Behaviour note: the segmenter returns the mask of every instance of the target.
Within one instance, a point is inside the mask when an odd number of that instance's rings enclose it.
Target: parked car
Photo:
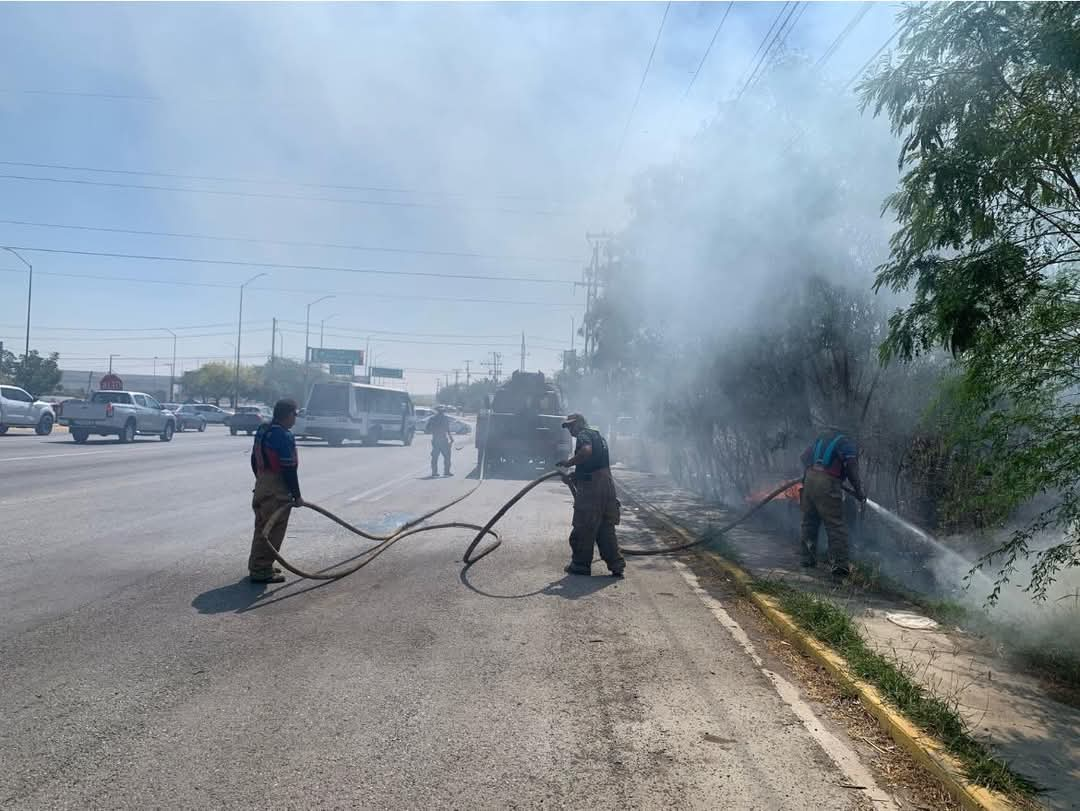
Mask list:
[[[33,428],[38,435],[49,435],[57,418],[51,404],[34,398],[22,388],[5,385],[0,387],[0,435],[4,434],[12,427]]]
[[[414,407],[414,422],[416,431],[426,432],[426,428],[427,422],[434,413],[433,409],[425,407]]]
[[[170,442],[175,432],[176,418],[153,397],[144,393],[128,391],[100,390],[92,393],[88,400],[70,400],[62,405],[59,422],[68,427],[75,443],[83,443],[92,435],[108,436],[115,435],[121,443],[132,442],[137,434],[156,435],[163,441]]]
[[[230,430],[230,434],[235,436],[242,431],[250,435],[254,434],[260,425],[271,422],[272,412],[266,406],[237,406],[235,413],[226,418],[225,423]]]
[[[201,432],[205,431],[207,423],[206,417],[203,414],[196,410],[194,405],[164,404],[165,409],[171,411],[174,415],[176,419],[176,430],[181,432],[188,428],[192,428]]]
[[[226,419],[232,412],[211,404],[201,403],[189,403],[184,405],[189,406],[202,415],[208,424],[224,424]]]

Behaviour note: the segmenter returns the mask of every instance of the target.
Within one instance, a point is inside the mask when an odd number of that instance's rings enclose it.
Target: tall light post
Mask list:
[[[172,363],[170,367],[170,377],[169,402],[174,402],[174,390],[176,366],[177,334],[172,330],[168,328],[160,328],[171,334],[173,341]]]
[[[341,314],[336,313],[323,318],[320,322],[320,348],[323,348],[324,344],[324,327],[326,322]]]
[[[304,386],[303,397],[306,402],[307,396],[308,376],[310,357],[310,311],[312,306],[323,301],[335,298],[335,295],[325,295],[307,304],[306,309],[305,332],[305,345],[304,374],[303,378]]]
[[[236,345],[236,361],[234,385],[234,393],[233,404],[234,410],[239,404],[240,364],[240,355],[244,290],[246,286],[259,278],[270,275],[264,272],[255,275],[240,285],[239,313],[238,318],[238,335]]]
[[[24,353],[24,358],[28,358],[29,352],[31,317],[32,288],[33,284],[33,267],[31,263],[13,249],[9,247],[2,247],[2,249],[12,254],[27,267],[29,271],[27,300],[26,333]]]

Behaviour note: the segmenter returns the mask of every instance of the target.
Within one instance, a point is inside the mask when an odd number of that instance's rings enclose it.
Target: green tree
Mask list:
[[[921,4],[904,8],[897,58],[884,60],[860,86],[864,106],[886,115],[902,141],[899,160],[903,178],[885,205],[899,221],[888,261],[878,269],[876,287],[914,291],[912,303],[892,316],[882,357],[907,359],[942,346],[957,356],[965,373],[950,395],[956,436],[965,452],[979,463],[979,475],[961,497],[962,504],[989,523],[1002,523],[1038,499],[1050,501],[983,562],[1000,562],[998,591],[1022,557],[1034,555],[1029,588],[1040,597],[1061,567],[1080,565],[1080,407],[1075,396],[1080,376],[1080,180],[1080,3]],[[1036,538],[1051,529],[1058,538],[1047,545]]]
[[[56,391],[60,383],[62,374],[58,366],[59,353],[52,353],[46,357],[42,357],[36,350],[31,350],[29,356],[25,356],[13,364],[11,375],[14,384],[24,389],[36,397],[50,394]]]

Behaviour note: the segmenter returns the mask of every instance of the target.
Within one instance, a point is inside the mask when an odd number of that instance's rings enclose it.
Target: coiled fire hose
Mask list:
[[[478,490],[484,482],[482,461],[480,463],[481,477],[475,486],[462,495],[400,526],[392,532],[382,535],[370,533],[353,525],[321,506],[305,501],[302,506],[314,510],[357,536],[379,543],[354,558],[319,572],[309,572],[289,562],[269,541],[269,535],[274,525],[295,505],[285,504],[273,513],[264,528],[263,535],[275,558],[285,569],[302,578],[329,581],[339,580],[360,570],[400,540],[422,532],[446,529],[469,529],[477,531],[461,559],[468,567],[496,550],[503,542],[492,527],[526,495],[538,485],[555,478],[561,478],[573,492],[572,480],[562,471],[549,472],[528,483],[511,498],[483,525],[457,521],[422,525],[426,521],[462,502]],[[725,533],[746,521],[765,505],[801,481],[796,478],[776,488],[738,517],[719,528],[716,532]],[[630,556],[650,556],[680,552],[704,543],[709,539],[704,537],[695,541],[674,546],[651,549],[621,548],[622,554]],[[476,548],[486,536],[491,536],[492,542],[477,553]]]

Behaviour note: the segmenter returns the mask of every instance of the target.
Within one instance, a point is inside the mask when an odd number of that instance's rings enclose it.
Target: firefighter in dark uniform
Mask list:
[[[564,569],[569,574],[590,575],[595,545],[598,549],[613,578],[623,578],[625,562],[619,550],[615,528],[620,520],[620,507],[610,469],[608,446],[599,431],[589,427],[584,416],[580,414],[570,414],[562,424],[576,440],[575,454],[570,458],[556,464],[561,468],[575,467],[571,479],[574,492],[574,510],[570,537],[571,563]]]
[[[443,476],[451,476],[451,462],[452,442],[449,419],[445,411],[445,407],[441,405],[436,405],[436,413],[428,420],[427,429],[432,437],[431,466],[431,478],[438,477],[438,462],[441,455],[443,461]]]
[[[250,465],[256,478],[253,493],[252,507],[255,515],[254,531],[248,565],[251,579],[255,583],[278,583],[286,580],[275,564],[274,550],[280,549],[288,526],[289,511],[285,512],[269,532],[269,545],[263,533],[272,514],[284,505],[303,506],[298,480],[298,460],[295,439],[290,430],[296,422],[298,407],[294,400],[282,399],[274,405],[272,423],[261,425],[255,433]]]
[[[818,435],[813,443],[802,454],[801,460],[805,470],[803,487],[801,493],[801,564],[809,568],[816,566],[818,536],[821,523],[825,524],[833,575],[844,579],[850,572],[847,526],[844,519],[842,483],[846,479],[850,482],[860,503],[865,504],[866,497],[859,474],[856,443],[839,429],[831,428]]]

